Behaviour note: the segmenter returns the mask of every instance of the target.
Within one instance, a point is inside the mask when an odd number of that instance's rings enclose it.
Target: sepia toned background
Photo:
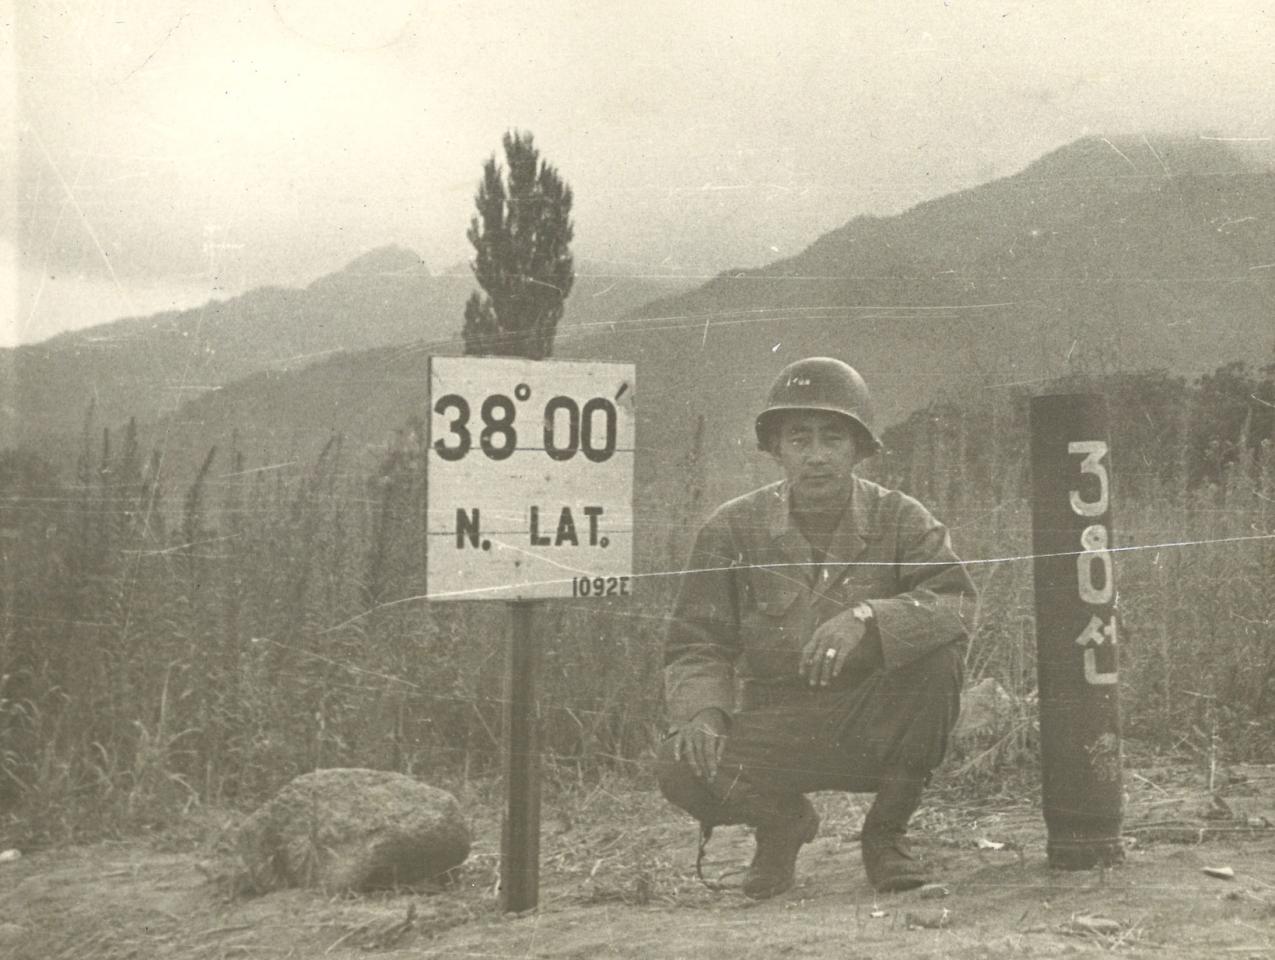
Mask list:
[[[1248,819],[1235,797],[1262,795],[1275,752],[1275,18],[1260,0],[1206,6],[1189,2],[1030,4],[918,0],[870,9],[841,3],[655,3],[22,2],[4,9],[0,251],[0,846],[29,849],[195,828],[201,817],[239,818],[297,774],[334,765],[394,769],[453,787],[485,828],[495,815],[507,612],[500,604],[423,601],[429,358],[462,353],[463,306],[475,287],[466,235],[483,166],[508,130],[525,130],[574,191],[575,277],[553,356],[637,365],[634,596],[538,606],[547,805],[557,814],[548,880],[571,903],[705,907],[651,789],[649,749],[661,730],[661,643],[691,534],[716,504],[778,476],[753,439],[752,420],[775,372],[796,357],[829,353],[853,363],[871,385],[886,449],[863,472],[922,499],[945,522],[983,597],[966,673],[997,705],[981,734],[955,748],[921,828],[956,849],[985,824],[1013,822],[1019,851],[1041,844],[1026,402],[1037,394],[1080,389],[1103,397],[1111,447],[1121,685],[1131,822],[1163,826],[1168,799],[1185,835]],[[1248,935],[1230,920],[1269,922],[1269,882],[1239,904],[1187,888],[1163,847],[1148,854],[1164,913],[1120,933],[1155,946],[1217,935],[1239,951]],[[1013,884],[962,848],[951,857],[994,926],[1040,909],[1029,857]],[[469,924],[492,883],[491,831],[470,866],[471,896],[438,926]],[[832,879],[852,889],[862,878],[829,840]],[[828,804],[825,818],[851,836],[858,808]],[[98,905],[75,936],[91,938],[108,908]],[[1146,918],[1145,889],[1120,908]]]

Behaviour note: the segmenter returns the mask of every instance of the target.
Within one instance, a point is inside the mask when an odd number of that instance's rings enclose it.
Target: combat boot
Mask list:
[[[756,847],[755,854],[743,882],[742,892],[751,899],[766,899],[790,889],[795,881],[795,864],[801,846],[815,839],[819,824],[818,816],[808,799],[801,795],[797,810],[790,816],[768,818],[756,826]]]
[[[861,849],[867,877],[871,885],[880,892],[896,892],[910,890],[931,882],[931,875],[926,867],[913,853],[905,838],[908,822],[919,805],[924,783],[922,778],[883,778],[881,787],[865,819],[861,836]]]

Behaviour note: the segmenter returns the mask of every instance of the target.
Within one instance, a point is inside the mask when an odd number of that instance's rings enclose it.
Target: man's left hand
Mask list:
[[[866,624],[855,616],[851,610],[846,610],[834,616],[816,628],[812,637],[803,648],[798,674],[812,686],[826,686],[839,675],[848,662],[868,659],[871,652],[865,649]]]

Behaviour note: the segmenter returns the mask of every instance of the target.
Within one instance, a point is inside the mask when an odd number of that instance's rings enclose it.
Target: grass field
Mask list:
[[[368,766],[469,781],[491,773],[499,753],[506,610],[497,604],[422,601],[424,461],[420,429],[406,429],[372,470],[336,440],[309,465],[251,464],[235,451],[213,454],[185,491],[166,491],[157,460],[146,463],[131,432],[86,443],[77,477],[61,482],[31,457],[4,454],[4,589],[0,635],[0,839],[11,845],[119,835],[169,824],[197,806],[251,808],[296,774],[327,766]],[[1140,410],[1133,429],[1117,421],[1114,517],[1125,735],[1143,748],[1212,763],[1275,760],[1275,478],[1268,466],[1270,444],[1233,443],[1209,482],[1199,480],[1188,427],[1149,436]],[[536,612],[536,631],[544,652],[540,720],[550,775],[582,786],[606,774],[641,775],[660,716],[660,647],[679,572],[696,524],[721,497],[769,476],[760,459],[755,478],[715,471],[699,430],[692,430],[674,475],[638,488],[637,595],[631,599],[544,603]],[[970,682],[994,677],[1016,705],[970,775],[1013,766],[1034,752],[1035,676],[1030,524],[1022,423],[996,409],[979,414],[933,414],[888,437],[892,452],[870,467],[877,478],[915,493],[945,521],[982,594],[980,614],[967,665]]]

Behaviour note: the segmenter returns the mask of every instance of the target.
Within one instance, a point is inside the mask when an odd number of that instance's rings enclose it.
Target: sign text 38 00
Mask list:
[[[594,463],[606,462],[617,450],[617,409],[614,402],[603,397],[592,397],[581,404],[570,396],[558,395],[548,400],[543,409],[542,430],[544,452],[555,461],[571,460],[578,452]],[[515,401],[524,402],[531,399],[531,386],[520,382],[513,391],[514,397],[499,393],[488,395],[479,408],[483,427],[478,436],[478,444],[484,454],[492,460],[505,460],[517,450],[519,440],[515,427],[517,409]],[[468,399],[458,394],[450,393],[439,398],[434,405],[435,413],[449,418],[448,436],[437,439],[432,446],[441,459],[454,462],[463,459],[474,446],[474,438],[470,428],[471,408]]]

